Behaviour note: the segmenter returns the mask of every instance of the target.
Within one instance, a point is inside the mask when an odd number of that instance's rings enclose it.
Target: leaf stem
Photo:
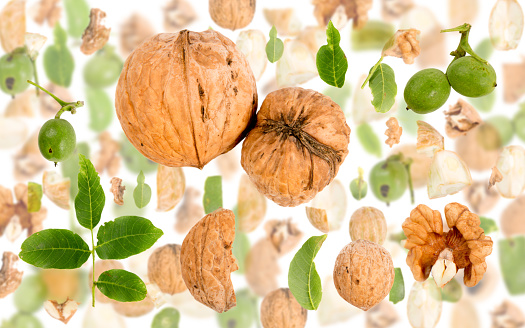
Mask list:
[[[36,64],[36,60],[31,59],[32,66],[33,68],[34,76],[36,84],[39,84],[38,74]],[[40,90],[39,90],[38,86],[35,86],[37,96],[41,95],[40,94]]]
[[[410,191],[411,200],[411,204],[413,204],[415,203],[415,199],[413,185],[412,179],[410,171],[411,166],[413,162],[413,161],[410,157],[409,159],[405,161],[405,165],[407,172],[409,189]]]
[[[37,83],[27,80],[28,83],[40,89],[46,93],[58,102],[61,107],[61,108],[57,113],[55,116],[55,119],[59,119],[62,113],[66,111],[70,111],[72,114],[76,114],[76,109],[83,106],[85,102],[81,101],[71,102],[66,102],[62,100],[41,86]]]
[[[488,62],[475,53],[468,42],[469,33],[472,26],[466,23],[454,28],[439,31],[442,33],[449,32],[460,32],[461,38],[458,46],[456,50],[451,52],[450,55],[455,57],[454,60],[465,56],[467,53],[478,60],[484,63]]]
[[[367,77],[363,83],[361,87],[361,89],[365,89],[364,88],[377,68],[378,68],[382,61],[384,57],[385,56],[381,56],[381,57],[378,61],[371,69]]]

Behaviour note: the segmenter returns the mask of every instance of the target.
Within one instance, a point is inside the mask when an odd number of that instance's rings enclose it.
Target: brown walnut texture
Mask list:
[[[181,246],[176,244],[168,244],[156,249],[150,256],[148,262],[148,277],[150,281],[156,284],[163,293],[166,293],[171,295],[182,292],[186,290],[186,286],[182,278],[180,262],[180,258]]]
[[[238,266],[232,252],[232,245],[235,235],[235,214],[230,210],[221,208],[203,217],[189,232],[182,243],[180,258],[183,279],[188,289],[195,299],[219,313],[225,312],[236,305],[236,299],[232,283],[230,279],[230,273],[237,270]]]
[[[301,328],[305,327],[307,318],[307,310],[302,307],[296,300],[291,292],[288,288],[279,288],[265,296],[261,304],[260,317],[263,328]]]
[[[445,215],[447,224],[450,229],[447,233],[443,231],[443,222],[439,211],[433,210],[425,205],[418,205],[410,214],[403,224],[403,230],[407,238],[404,248],[409,250],[406,261],[417,281],[425,281],[428,277],[441,252],[447,249],[451,251],[453,256],[453,261],[457,269],[464,269],[464,282],[467,287],[473,287],[482,279],[487,267],[485,259],[492,251],[493,242],[490,237],[486,236],[480,225],[480,220],[477,215],[469,211],[467,207],[458,203],[451,203],[445,206]]]
[[[346,123],[345,117],[340,107],[328,97],[312,90],[294,87],[280,89],[269,94],[264,101],[258,114],[256,126],[250,131],[243,144],[241,159],[241,164],[255,186],[265,196],[281,206],[295,206],[309,201],[333,180],[348,152],[350,129]]]
[[[188,166],[200,168],[219,155],[229,151],[242,140],[253,125],[257,106],[257,92],[254,77],[247,60],[232,41],[215,31],[193,32],[184,30],[178,33],[161,33],[147,39],[127,58],[118,82],[115,102],[117,114],[124,132],[134,147],[151,160],[163,165],[175,167]]]
[[[395,273],[391,256],[389,252],[380,245],[366,240],[361,239],[350,243],[343,248],[337,257],[333,274],[334,284],[340,296],[351,304],[365,311],[368,310],[383,300],[389,293],[394,282]]]
[[[209,12],[212,19],[215,23],[221,27],[234,30],[246,27],[253,19],[256,7],[256,0],[209,0]]]

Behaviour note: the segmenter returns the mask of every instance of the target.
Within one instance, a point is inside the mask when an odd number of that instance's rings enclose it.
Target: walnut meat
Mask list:
[[[253,124],[257,107],[257,94],[254,76],[244,55],[238,50],[233,42],[216,31],[208,30],[199,33],[185,30],[178,33],[162,33],[147,39],[133,51],[126,61],[118,82],[115,102],[117,114],[124,132],[132,144],[146,157],[160,164],[168,166],[189,166],[201,168],[215,157],[230,150],[242,140]]]
[[[300,328],[305,327],[307,318],[307,310],[302,307],[297,301],[291,292],[288,288],[279,288],[265,296],[261,304],[260,317],[263,328]]]
[[[182,278],[180,260],[180,253],[181,246],[176,244],[168,244],[156,249],[150,256],[148,262],[148,277],[151,282],[156,284],[163,293],[171,294],[171,295],[185,291],[186,287]]]
[[[215,23],[221,27],[234,30],[246,27],[253,19],[256,7],[256,0],[209,0],[209,12],[212,19]]]
[[[265,99],[257,116],[256,126],[250,131],[242,146],[241,164],[254,184],[261,193],[281,206],[295,206],[309,201],[333,180],[348,152],[350,129],[346,123],[345,117],[340,107],[328,97],[312,90],[294,87],[281,89],[270,93]]]
[[[407,238],[404,247],[409,250],[406,261],[417,281],[426,281],[431,271],[438,286],[442,287],[455,276],[458,269],[464,269],[464,282],[467,287],[473,287],[481,280],[487,268],[485,258],[491,254],[493,242],[490,237],[486,236],[480,225],[480,220],[477,215],[469,211],[466,206],[456,203],[451,203],[445,206],[445,215],[449,231],[443,233],[443,224],[440,212],[431,209],[425,205],[418,205],[410,214],[403,224],[403,230]]]
[[[195,299],[219,313],[225,312],[236,305],[235,293],[230,278],[230,273],[239,269],[232,253],[232,245],[235,235],[235,217],[232,211],[221,208],[203,217],[189,232],[182,243],[180,258],[183,279],[190,292]]]
[[[369,241],[361,239],[350,243],[343,248],[337,257],[333,274],[335,287],[341,297],[351,304],[365,311],[371,308],[383,300],[389,293],[394,281],[395,274],[392,259],[390,253],[380,245]]]

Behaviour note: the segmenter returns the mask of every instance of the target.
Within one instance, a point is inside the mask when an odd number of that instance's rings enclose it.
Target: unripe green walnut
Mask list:
[[[67,120],[61,119],[49,119],[41,128],[38,137],[38,143],[40,151],[43,157],[50,161],[56,162],[60,162],[65,160],[74,152],[76,144],[76,135],[73,127]]]
[[[467,97],[480,97],[488,94],[492,92],[496,86],[496,74],[493,68],[489,63],[485,63],[471,56],[465,56],[452,61],[449,65],[446,73],[449,82],[453,89],[460,94]]]
[[[404,90],[404,98],[408,108],[419,114],[426,114],[434,111],[440,108],[447,100],[450,94],[451,88],[446,76],[442,71],[432,68],[419,71],[412,76],[407,83]]]

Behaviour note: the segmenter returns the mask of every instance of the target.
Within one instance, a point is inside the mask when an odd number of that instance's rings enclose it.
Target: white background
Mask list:
[[[366,198],[358,202],[351,197],[347,187],[351,180],[356,177],[358,166],[364,167],[366,179],[370,169],[379,159],[364,152],[355,135],[355,125],[349,117],[348,124],[352,130],[348,156],[340,169],[337,177],[347,189],[348,209],[341,229],[330,233],[316,259],[316,267],[323,281],[332,274],[335,259],[341,248],[350,242],[348,231],[348,222],[353,211],[362,206],[373,206],[383,211],[389,226],[394,226],[397,233],[401,228],[401,224],[415,205],[411,205],[408,192],[399,200],[388,206],[376,200],[370,190]],[[157,32],[163,32],[162,9],[166,1],[153,0],[143,1],[113,1],[89,0],[90,5],[101,9],[107,13],[107,23],[112,29],[110,44],[118,45],[119,30],[122,22],[135,12],[140,12],[154,25]],[[304,26],[317,24],[313,15],[313,6],[307,0],[258,0],[254,21],[247,28],[262,30],[266,36],[270,28],[263,15],[263,8],[294,7]],[[380,56],[376,51],[356,53],[350,49],[350,23],[342,31],[342,46],[349,60],[349,71],[346,81],[354,88],[362,74],[366,74]],[[505,299],[510,299],[525,311],[525,296],[510,297],[500,277],[494,295],[485,300],[474,300],[481,327],[490,327],[490,312]],[[156,246],[168,243],[182,243],[184,236],[173,231],[176,209],[166,213],[155,212],[156,195],[154,195],[145,215],[165,233]],[[322,234],[310,225],[305,215],[304,205],[293,208],[283,208],[269,201],[266,219],[292,217],[304,233],[302,243],[309,237]],[[405,281],[406,299],[394,306],[401,320],[393,327],[409,327],[406,315],[406,301],[414,279],[405,261],[405,253],[398,248],[394,253],[394,266],[402,268]],[[187,27],[198,32],[211,26],[235,41],[240,30],[234,32],[220,28],[210,18],[208,12],[208,2],[204,0],[191,0],[199,15],[199,20]],[[495,1],[478,0],[480,8],[476,21],[472,22],[471,44],[475,45],[488,35],[488,17]],[[76,129],[78,141],[89,141],[92,152],[97,150],[96,134],[87,128],[88,116],[87,109],[80,109],[76,115],[64,114]],[[84,99],[82,69],[88,57],[79,52],[78,46],[71,45],[74,54],[76,67],[72,85],[70,89],[75,99]],[[184,168],[187,186],[192,186],[202,190],[206,176],[221,174],[213,161],[201,171],[191,168]],[[11,189],[16,183],[12,175],[12,158],[18,148],[0,151],[0,184]],[[69,213],[59,208],[44,197],[42,204],[48,208],[48,217],[45,223],[45,228],[69,227]],[[213,312],[200,311],[196,317],[182,310],[181,327],[217,327],[216,318]],[[406,82],[418,69],[416,65],[407,66],[400,59],[388,58],[384,60],[395,69],[399,98]],[[446,204],[456,201],[465,204],[462,193],[430,201],[424,188],[416,190],[416,204],[422,203],[442,212]],[[501,70],[503,62],[519,62],[523,53],[523,43],[517,50],[506,52],[495,52],[490,61],[498,73],[499,83],[502,77]],[[234,179],[223,181],[224,207],[233,208],[237,201],[237,189],[242,170],[240,166]],[[457,101],[458,95],[452,90],[449,100],[443,108],[427,116],[427,120],[444,135],[444,116],[442,112]],[[430,7],[444,27],[449,27],[447,1],[420,1],[415,2]],[[517,110],[517,105],[507,105],[502,102],[502,87],[496,88],[498,102],[490,114],[481,113],[483,117],[499,114],[511,117]],[[100,179],[106,192],[107,201],[102,221],[114,219],[112,197],[109,191],[109,177],[105,172]],[[15,312],[12,295],[0,300],[0,321],[9,317]],[[296,250],[280,259],[281,271],[279,282],[282,287],[287,287],[288,266]],[[155,313],[160,310],[156,310],[140,318],[126,319],[127,327],[148,327]],[[500,276],[497,241],[502,236],[498,233],[490,235],[495,241],[493,251],[486,262],[494,267]],[[13,243],[9,243],[5,238],[0,238],[0,253],[8,250],[17,253],[26,233]],[[442,315],[438,327],[450,327],[450,316],[454,305],[444,301]],[[45,25],[40,27],[28,18],[28,31],[42,34],[52,40],[52,30]],[[358,314],[351,320],[331,327],[364,327],[364,314]],[[268,63],[264,76],[258,83],[258,90],[275,76],[275,64]],[[87,300],[67,326],[81,327],[88,301]],[[497,206],[486,216],[499,221],[500,212],[509,204],[509,200],[501,199]],[[40,310],[37,315],[47,327],[57,327],[63,324],[50,318],[44,310]],[[327,87],[318,77],[301,86],[321,91]],[[383,142],[386,138],[382,135],[386,127],[384,123],[390,114],[385,114],[385,120],[373,123],[374,129]],[[233,274],[232,279],[236,289],[246,287],[244,276]],[[459,40],[459,34],[447,35],[448,49],[454,50]],[[109,130],[116,139],[122,132],[116,116]],[[307,327],[319,327],[315,311],[308,312]],[[369,16],[373,19],[380,19],[380,1],[376,0]],[[249,235],[252,244],[264,235],[262,225]],[[118,175],[126,181],[135,181],[136,176],[122,168]],[[10,100],[9,96],[0,93],[0,114]],[[491,173],[487,171],[482,174],[473,171],[473,179],[486,179]],[[146,180],[155,192],[155,173],[146,176]],[[42,123],[42,119],[32,119],[27,122],[34,130]],[[46,78],[39,58],[40,82],[45,85]],[[406,134],[401,139],[403,143],[415,142],[415,138]],[[455,142],[445,137],[445,147],[452,150]],[[127,266],[138,274],[145,273],[144,269]],[[36,1],[30,0],[27,5],[30,12]],[[240,145],[233,150],[240,160]],[[389,154],[388,146],[383,144],[383,155]],[[21,265],[26,272],[32,271],[29,265]],[[352,99],[344,110],[351,111]],[[259,105],[265,96],[259,91]],[[516,137],[511,144],[520,144]],[[66,21],[64,16],[61,22],[65,27]],[[32,181],[40,182],[40,175]],[[139,263],[146,264],[145,256]],[[107,90],[113,95],[114,87]],[[2,7],[6,0],[1,0]],[[50,166],[48,170],[56,170]]]

